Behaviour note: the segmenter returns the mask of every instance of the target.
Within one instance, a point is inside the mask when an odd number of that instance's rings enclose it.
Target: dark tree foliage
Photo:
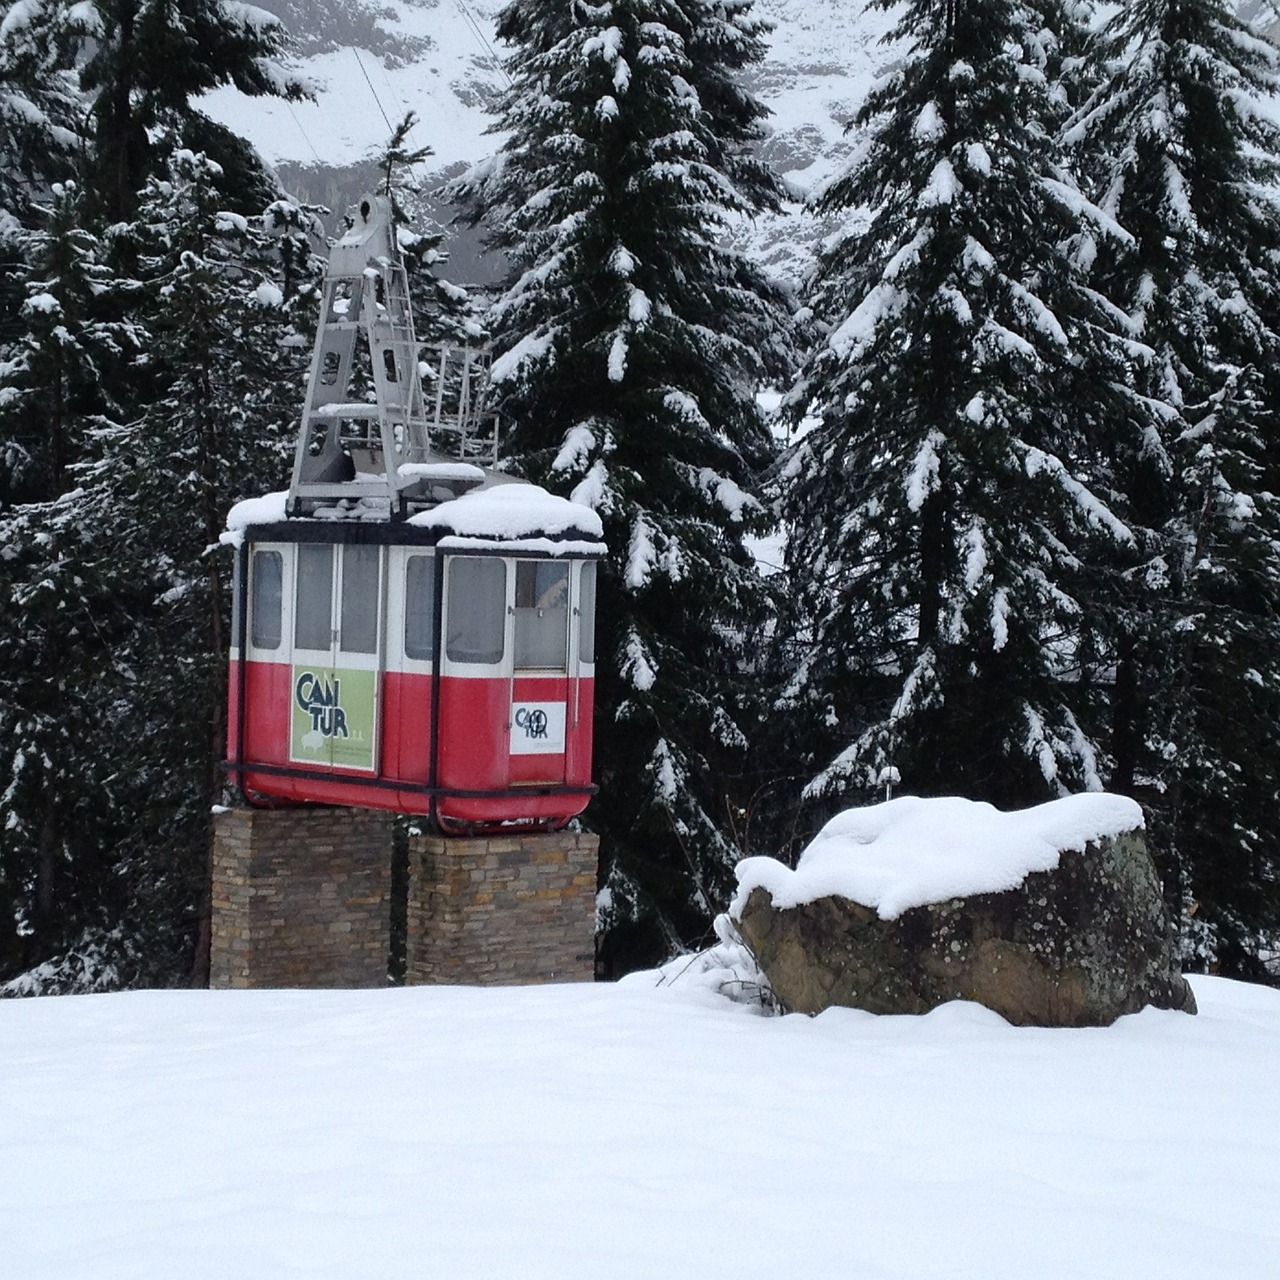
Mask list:
[[[606,967],[631,965],[698,936],[727,897],[734,852],[728,833],[728,805],[752,725],[745,673],[767,602],[743,538],[768,526],[768,517],[751,492],[772,448],[753,395],[761,377],[784,370],[791,350],[784,299],[754,267],[721,245],[728,220],[749,213],[770,185],[743,152],[758,125],[760,107],[729,85],[732,72],[760,56],[759,30],[745,5],[723,8],[661,0],[618,0],[604,5],[521,4],[506,10],[501,31],[517,45],[500,124],[512,137],[491,167],[463,181],[454,193],[483,212],[514,267],[509,286],[490,313],[509,464],[520,473],[596,507],[604,519],[610,551],[600,586],[596,756],[601,794],[590,819],[601,832],[607,926]]]
[[[72,482],[70,467],[83,456],[86,426],[114,406],[110,388],[113,376],[132,353],[139,334],[134,322],[111,319],[114,278],[100,239],[85,224],[82,194],[73,182],[53,185],[50,205],[38,211],[44,224],[22,236],[22,248],[28,262],[10,277],[22,289],[22,302],[15,308],[21,332],[7,349],[0,398],[0,422],[4,423],[5,464],[0,473],[0,509],[10,504],[43,500],[63,494]]]
[[[89,447],[73,467],[77,487],[57,502],[17,513],[33,545],[57,547],[57,604],[47,610],[54,618],[65,609],[59,645],[47,645],[51,676],[38,686],[46,699],[63,690],[49,729],[62,737],[38,757],[67,777],[68,815],[88,803],[105,801],[111,821],[80,824],[67,836],[89,844],[99,865],[87,873],[62,852],[67,890],[55,904],[60,930],[45,931],[38,908],[24,917],[45,956],[58,945],[93,950],[107,981],[166,981],[189,972],[198,980],[207,903],[211,805],[222,796],[223,707],[228,639],[226,562],[217,545],[228,507],[238,498],[284,481],[307,343],[293,320],[302,295],[287,300],[280,284],[280,243],[256,221],[221,210],[217,166],[201,156],[179,149],[167,174],[144,187],[137,221],[127,228],[140,272],[127,286],[139,349],[131,365],[145,396],[123,413],[94,423]],[[80,689],[93,690],[95,731],[83,741],[71,730]],[[80,893],[111,904],[102,921],[77,908]],[[278,201],[267,215],[276,229],[303,223]],[[17,745],[30,761],[40,746],[29,733]],[[42,877],[31,890],[39,909]]]
[[[201,113],[192,103],[201,93],[229,84],[251,96],[272,95],[295,99],[305,96],[307,86],[284,66],[286,36],[278,20],[252,6],[223,4],[223,0],[92,0],[92,16],[85,25],[92,44],[81,71],[81,86],[91,96],[91,173],[87,182],[105,219],[125,222],[134,215],[142,186],[165,157],[155,141],[160,130],[175,134],[186,147],[206,153],[220,166],[224,187],[230,177],[243,204],[239,211],[263,205],[274,193],[262,182],[262,171],[240,139]]]
[[[85,556],[88,531],[78,522],[77,469],[98,429],[119,406],[109,390],[114,374],[136,354],[143,335],[137,323],[110,320],[115,282],[100,241],[83,225],[81,200],[74,184],[56,185],[41,228],[23,237],[28,265],[14,276],[24,295],[17,312],[24,331],[7,349],[0,398],[0,612],[7,622],[0,633],[0,840],[0,972],[42,960],[73,943],[87,921],[106,931],[118,905],[101,881],[97,850],[114,821],[106,778],[112,769],[99,688],[84,663],[91,650],[111,645],[121,633],[125,600],[109,598]]]
[[[153,939],[168,938],[169,971],[178,957],[203,956],[199,930],[208,887],[211,804],[224,792],[219,762],[225,755],[224,697],[229,640],[227,563],[217,550],[227,511],[240,498],[282,485],[287,471],[307,350],[293,318],[299,298],[287,299],[279,283],[278,254],[261,220],[222,211],[217,165],[182,148],[174,153],[167,177],[152,179],[144,190],[133,233],[139,269],[139,310],[148,334],[140,362],[151,393],[135,415],[100,431],[97,458],[83,473],[85,518],[131,550],[125,571],[130,589],[141,598],[123,654],[137,675],[127,693],[128,721],[143,732],[121,733],[117,764],[125,780],[117,804],[144,817],[113,851],[130,876],[135,927]],[[276,204],[270,214],[273,223],[298,223]]]
[[[32,200],[41,198],[50,180],[69,175],[78,147],[77,119],[80,102],[72,64],[80,33],[57,0],[35,0],[12,8],[0,19],[0,237],[15,225],[25,225]]]
[[[1117,787],[1141,795],[1153,813],[1153,836],[1172,904],[1184,913],[1188,961],[1216,961],[1229,972],[1258,974],[1263,936],[1280,928],[1280,890],[1272,833],[1280,816],[1280,723],[1276,661],[1280,573],[1276,404],[1280,389],[1280,217],[1273,190],[1280,171],[1280,132],[1258,104],[1277,90],[1278,54],[1215,0],[1139,0],[1112,19],[1103,47],[1109,75],[1070,131],[1101,204],[1132,233],[1132,241],[1102,246],[1095,277],[1123,312],[1145,355],[1136,373],[1138,387],[1153,411],[1145,430],[1113,441],[1117,483],[1140,544],[1109,615],[1117,661],[1113,724]]]
[[[407,267],[416,334],[420,342],[434,347],[442,343],[463,344],[483,337],[479,306],[464,289],[445,278],[439,271],[449,259],[443,248],[445,229],[435,225],[418,227],[422,190],[413,170],[434,154],[430,146],[413,144],[411,137],[419,118],[409,111],[395,127],[386,147],[375,160],[382,179],[382,192],[391,199],[399,246]]]
[[[912,0],[894,33],[906,50],[901,67],[870,96],[855,122],[864,133],[855,164],[823,193],[817,208],[852,220],[820,259],[817,310],[830,324],[791,398],[819,421],[794,449],[785,471],[784,507],[791,529],[789,573],[796,590],[796,671],[782,704],[824,736],[835,756],[810,785],[810,794],[876,794],[898,780],[915,794],[956,793],[1013,806],[1100,784],[1097,750],[1083,728],[1088,686],[1082,679],[1089,618],[1087,557],[1132,537],[1095,489],[1090,443],[1107,417],[1130,412],[1116,386],[1124,377],[1124,351],[1109,333],[1114,318],[1086,288],[1066,247],[1083,220],[1106,224],[1059,168],[1053,129],[1065,106],[1043,73],[1046,44],[1024,10],[1004,0]]]
[[[66,20],[61,3],[31,1],[11,8],[0,17],[0,398],[9,379],[5,358],[6,347],[23,339],[25,326],[19,312],[25,295],[22,283],[30,249],[26,235],[42,221],[38,208],[45,201],[51,183],[72,175],[79,142],[76,128],[79,97],[72,63],[77,36]],[[4,473],[20,463],[0,440],[0,503],[5,489]]]
[[[210,806],[223,789],[218,771],[226,650],[226,567],[215,551],[227,508],[237,497],[282,482],[305,363],[316,263],[308,243],[309,213],[279,199],[257,220],[223,210],[217,166],[180,149],[170,172],[149,182],[136,221],[111,228],[111,240],[129,240],[124,254],[89,231],[75,187],[57,187],[42,230],[30,234],[23,339],[8,347],[0,426],[7,462],[0,515],[0,604],[8,623],[0,634],[0,978],[29,970],[23,989],[48,990],[176,980],[199,959]],[[126,257],[138,265],[137,275],[123,279],[110,265]]]
[[[282,32],[261,10],[222,3],[41,0],[9,9],[0,46],[1,240],[13,249],[4,285],[14,297],[0,343],[0,607],[6,619],[0,644],[0,979],[26,969],[25,991],[173,980],[192,970],[207,879],[208,812],[214,797],[225,640],[223,567],[211,554],[229,502],[284,472],[282,434],[291,431],[308,339],[298,328],[316,272],[306,212],[283,200],[252,149],[191,107],[203,90],[229,82],[248,92],[297,96],[301,86],[281,67]],[[73,161],[85,177],[79,186],[64,179]],[[87,120],[91,134],[83,148],[73,127]],[[218,154],[221,164],[190,149],[193,141]]]

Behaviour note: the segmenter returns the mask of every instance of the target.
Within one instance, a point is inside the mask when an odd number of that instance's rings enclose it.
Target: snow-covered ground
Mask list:
[[[949,1005],[925,1017],[884,1018],[850,1011],[769,1019],[695,985],[654,986],[654,975],[638,975],[618,986],[259,993],[160,992],[0,1002],[0,1275],[13,1280],[143,1278],[553,1277],[557,1280],[946,1277],[950,1280],[1266,1280],[1280,1272],[1280,992],[1195,978],[1200,1016],[1148,1011],[1103,1030],[1017,1030],[976,1005]]]

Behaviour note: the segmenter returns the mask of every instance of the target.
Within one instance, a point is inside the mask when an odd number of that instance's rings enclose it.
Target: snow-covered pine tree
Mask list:
[[[743,539],[769,522],[751,491],[772,447],[753,397],[758,381],[790,360],[789,320],[782,296],[759,272],[721,243],[727,221],[751,210],[761,184],[740,181],[744,142],[759,109],[729,85],[732,71],[759,56],[748,5],[721,8],[663,0],[610,0],[598,6],[537,0],[507,9],[505,34],[518,40],[499,126],[511,135],[492,168],[459,184],[455,194],[478,205],[515,267],[508,287],[488,316],[499,355],[493,366],[504,412],[504,449],[514,470],[597,508],[611,549],[599,590],[597,770],[602,792],[590,818],[601,832],[611,940],[605,963],[622,967],[697,936],[725,899],[735,853],[727,836],[726,799],[751,726],[743,720],[745,673],[765,597]],[[697,86],[720,83],[721,103],[709,110]],[[735,135],[718,131],[728,103],[739,122]],[[709,35],[690,15],[722,23]]]
[[[64,20],[62,4],[43,0],[24,0],[0,11],[0,400],[11,394],[10,348],[23,340],[25,326],[20,314],[24,299],[24,269],[33,249],[27,234],[42,221],[36,206],[47,197],[50,183],[71,176],[77,144],[78,82],[71,68],[76,38]],[[12,484],[5,477],[26,464],[25,453],[0,434],[0,505]]]
[[[22,0],[8,6],[0,20],[0,246],[15,227],[31,226],[29,211],[33,199],[43,199],[50,181],[70,174],[78,143],[79,90],[72,63],[79,35],[60,0]]]
[[[58,501],[72,486],[86,440],[113,406],[105,390],[106,370],[127,360],[136,348],[136,328],[103,318],[101,303],[115,285],[100,243],[81,225],[79,193],[71,183],[54,186],[42,229],[24,233],[27,268],[14,275],[24,300],[15,310],[24,332],[10,347],[0,390],[0,428],[4,465],[0,478],[0,695],[0,973],[14,972],[76,944],[89,921],[102,928],[109,917],[109,889],[98,875],[97,850],[112,822],[103,781],[111,771],[109,746],[100,729],[98,693],[81,660],[86,643],[108,647],[122,634],[124,600],[111,598],[84,556],[86,532],[68,517],[75,505]]]
[[[1082,634],[1089,625],[1083,568],[1092,546],[1131,539],[1091,483],[1095,468],[1090,445],[1108,414],[1131,411],[1112,387],[1123,375],[1123,348],[1110,337],[1111,317],[1085,289],[1063,246],[1087,224],[1119,234],[1060,171],[1054,126],[1064,107],[1045,74],[1039,15],[1007,0],[910,0],[895,31],[904,60],[870,96],[855,122],[861,133],[856,160],[819,198],[819,211],[844,215],[846,226],[821,255],[816,310],[830,325],[790,398],[819,422],[793,449],[785,470],[790,575],[797,589],[795,673],[782,700],[794,715],[818,726],[833,757],[808,787],[809,794],[879,794],[893,778],[915,793],[954,792],[1012,806],[1099,784],[1096,748],[1082,728]]]
[[[210,804],[221,795],[229,591],[225,562],[216,551],[227,509],[241,497],[284,486],[308,351],[295,315],[314,300],[310,287],[287,299],[280,283],[279,248],[262,221],[223,210],[222,175],[213,161],[179,147],[172,155],[168,176],[147,182],[132,235],[139,265],[140,305],[147,323],[147,347],[139,369],[150,391],[137,416],[99,432],[99,458],[84,471],[84,513],[131,551],[121,573],[140,602],[132,633],[121,655],[134,674],[120,701],[131,730],[120,725],[118,806],[144,816],[114,852],[129,870],[133,933],[148,937],[150,961],[163,971],[204,952],[197,936],[207,907]],[[307,221],[282,215],[279,200],[268,210],[274,229]]]
[[[193,102],[203,93],[227,84],[250,96],[306,97],[309,85],[286,66],[288,39],[278,19],[263,9],[229,0],[91,0],[79,6],[90,42],[81,71],[82,86],[92,98],[90,164],[86,185],[107,221],[131,220],[145,181],[168,159],[157,139],[175,134],[188,149],[205,153],[219,165],[224,198],[238,213],[261,208],[275,194],[254,154],[240,138],[199,111]]]
[[[21,246],[28,265],[11,273],[11,282],[21,289],[22,302],[13,309],[20,328],[5,357],[0,395],[0,436],[5,454],[0,471],[0,512],[9,504],[44,501],[61,495],[72,483],[68,468],[82,457],[86,424],[109,409],[107,385],[111,371],[131,355],[137,336],[133,324],[109,320],[102,301],[115,283],[100,241],[85,225],[82,194],[73,182],[53,184],[47,206],[30,212],[42,214],[43,226],[23,233]]]
[[[308,215],[279,198],[260,219],[223,211],[220,174],[207,158],[178,149],[167,176],[147,182],[136,223],[112,232],[128,236],[139,274],[112,287],[127,290],[140,349],[131,366],[138,399],[91,424],[85,454],[68,468],[77,486],[56,502],[21,508],[12,515],[27,547],[42,552],[16,580],[25,626],[12,639],[38,658],[39,684],[26,684],[16,736],[4,744],[14,782],[1,801],[14,866],[42,858],[50,839],[38,822],[49,815],[71,848],[58,856],[52,901],[61,932],[35,933],[41,878],[25,875],[15,907],[26,935],[20,959],[28,963],[55,959],[59,945],[95,954],[115,975],[100,981],[174,981],[200,956],[199,933],[208,878],[209,809],[219,794],[228,592],[217,542],[227,508],[241,496],[283,485],[308,351],[317,263],[303,261]],[[292,297],[282,287],[287,255],[295,278]],[[67,804],[50,780],[70,779]]]
[[[1101,204],[1133,234],[1131,243],[1105,245],[1095,272],[1100,286],[1125,312],[1148,354],[1136,371],[1138,388],[1156,412],[1148,431],[1116,441],[1117,481],[1142,549],[1111,612],[1117,659],[1113,716],[1118,785],[1141,795],[1153,812],[1153,842],[1172,905],[1184,915],[1188,963],[1214,956],[1226,971],[1259,973],[1258,950],[1280,931],[1280,880],[1272,834],[1280,815],[1280,715],[1276,655],[1280,650],[1280,474],[1276,406],[1280,401],[1280,213],[1274,191],[1280,172],[1280,133],[1264,106],[1280,86],[1278,54],[1216,0],[1138,0],[1112,18],[1102,50],[1112,74],[1071,128]]]
[[[449,259],[442,247],[446,231],[437,225],[421,227],[422,192],[413,170],[433,154],[431,147],[412,145],[411,134],[418,121],[415,113],[409,112],[396,125],[385,147],[375,160],[382,179],[383,193],[391,198],[399,245],[407,267],[416,334],[420,343],[434,345],[444,342],[459,344],[480,339],[483,334],[480,318],[481,307],[465,290],[440,274],[440,269]]]
[[[775,209],[784,193],[776,172],[756,154],[755,145],[765,138],[768,109],[745,85],[743,75],[763,62],[767,53],[766,38],[772,24],[753,13],[754,0],[672,0],[672,7],[681,11],[688,80],[709,123],[705,144],[710,148],[713,164],[728,176],[737,192],[754,210]],[[496,27],[499,38],[528,57],[549,52],[573,33],[581,18],[582,4],[531,4],[518,0],[499,12]]]

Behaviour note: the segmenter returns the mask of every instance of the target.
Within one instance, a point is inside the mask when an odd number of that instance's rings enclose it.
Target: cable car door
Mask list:
[[[521,560],[516,563],[513,618],[513,668],[511,684],[509,781],[513,784],[563,784],[566,777],[566,743],[569,715],[569,674],[570,563],[559,560]]]
[[[298,549],[291,683],[290,758],[295,762],[370,772],[376,772],[379,735],[379,657],[381,645],[381,548],[375,545],[300,543]]]

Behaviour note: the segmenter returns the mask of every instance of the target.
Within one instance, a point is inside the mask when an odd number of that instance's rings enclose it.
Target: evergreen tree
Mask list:
[[[735,852],[727,835],[726,795],[746,744],[744,671],[766,600],[743,539],[769,522],[751,491],[772,447],[753,396],[760,378],[786,367],[791,350],[784,300],[756,269],[722,245],[726,223],[751,211],[766,183],[746,180],[745,142],[759,119],[760,107],[732,85],[732,73],[760,57],[759,33],[745,5],[718,8],[665,0],[624,0],[570,7],[541,1],[509,7],[500,30],[517,44],[500,124],[511,135],[495,164],[459,184],[454,193],[483,211],[515,267],[508,287],[490,313],[509,464],[519,473],[592,505],[603,516],[610,553],[600,584],[596,756],[602,796],[591,815],[601,832],[606,886],[607,967],[626,966],[696,936],[726,899]]]
[[[59,3],[29,0],[12,6],[0,15],[0,400],[6,397],[9,381],[8,348],[22,340],[25,327],[20,312],[24,299],[23,272],[32,248],[27,235],[41,222],[37,207],[47,195],[49,184],[71,174],[77,147],[78,88],[72,65],[76,37]],[[22,465],[22,455],[0,436],[0,503],[6,486],[2,473]]]
[[[91,41],[81,72],[82,86],[92,96],[90,174],[86,182],[106,221],[130,221],[145,181],[167,158],[156,140],[164,133],[175,134],[187,148],[207,153],[219,166],[224,199],[240,212],[263,206],[275,193],[256,157],[243,141],[199,111],[192,103],[203,93],[227,84],[250,96],[274,95],[297,100],[308,93],[306,82],[290,72],[284,62],[288,40],[278,19],[261,9],[224,0],[93,0],[86,31]]]
[[[438,226],[418,229],[421,189],[413,171],[434,153],[429,146],[413,146],[409,139],[418,117],[409,111],[396,126],[387,145],[376,160],[382,177],[383,193],[391,199],[398,244],[406,262],[417,337],[422,344],[464,343],[484,336],[479,319],[480,308],[465,290],[439,274],[448,257],[442,246],[446,232]]]
[[[1059,166],[1055,130],[1065,105],[1045,72],[1046,56],[1037,14],[1002,0],[910,0],[893,35],[904,43],[903,64],[868,98],[855,123],[864,132],[855,164],[819,198],[818,209],[847,219],[819,261],[816,308],[830,325],[791,397],[819,423],[795,448],[786,466],[789,563],[799,606],[790,626],[799,656],[782,704],[815,729],[815,754],[835,752],[808,792],[877,794],[898,780],[913,793],[955,792],[1010,806],[1100,784],[1096,746],[1081,728],[1089,686],[1080,680],[1089,649],[1088,557],[1101,546],[1132,540],[1108,506],[1091,447],[1110,418],[1135,412],[1121,393],[1125,349],[1110,333],[1114,318],[1086,289],[1066,249],[1084,225],[1122,234],[1080,195]]]
[[[31,201],[42,198],[48,182],[69,175],[78,145],[77,119],[80,103],[77,81],[72,66],[79,34],[59,0],[27,0],[9,7],[0,20],[0,240],[15,227],[31,226]]]
[[[226,510],[238,497],[282,484],[309,344],[298,323],[314,303],[314,263],[301,262],[307,215],[278,199],[260,220],[222,210],[219,173],[212,161],[179,149],[168,175],[147,183],[137,221],[112,232],[129,238],[138,278],[96,285],[128,293],[137,349],[129,363],[139,399],[76,420],[84,444],[66,469],[76,485],[58,500],[15,507],[5,529],[12,549],[6,581],[22,624],[5,637],[15,661],[3,761],[11,783],[0,799],[0,867],[22,944],[10,946],[6,968],[53,960],[66,949],[97,958],[99,977],[80,975],[78,982],[172,981],[200,961],[211,803],[220,796],[228,586],[216,547]],[[288,298],[282,285],[284,258],[307,280]]]
[[[39,964],[43,988],[168,979],[189,962],[205,859],[200,840],[213,790],[223,595],[217,568],[190,548],[213,543],[226,507],[243,488],[260,489],[282,465],[281,430],[294,417],[308,337],[289,333],[294,304],[282,300],[314,277],[302,211],[290,208],[251,149],[191,107],[193,97],[219,83],[297,97],[301,85],[281,69],[279,24],[249,7],[202,0],[103,0],[74,6],[58,0],[25,0],[4,14],[0,58],[0,238],[8,259],[0,340],[0,606],[7,620],[0,647],[0,974]],[[157,175],[144,217],[129,222],[147,177],[176,137],[209,142],[227,164],[202,163],[202,174]],[[75,154],[80,79],[88,87],[94,136],[86,158]],[[271,199],[274,240],[241,211]],[[49,186],[79,159],[87,184]],[[243,331],[236,349],[214,316],[225,304],[227,321]],[[176,502],[186,502],[185,542],[169,521]],[[183,706],[211,731],[202,737],[174,714]],[[203,230],[176,211],[200,205]],[[192,431],[195,444],[180,450],[173,432]],[[215,208],[224,234],[208,240]],[[187,304],[204,289],[208,313]],[[160,242],[175,256],[165,268]]]
[[[5,442],[5,466],[0,471],[0,505],[46,500],[60,495],[71,485],[70,465],[80,460],[85,444],[85,425],[109,408],[109,385],[113,369],[129,356],[138,337],[134,324],[110,320],[104,303],[115,282],[98,237],[85,227],[82,193],[73,182],[53,186],[50,205],[40,210],[45,225],[22,236],[22,247],[30,262],[11,277],[22,290],[22,302],[15,310],[22,327],[20,335],[10,346],[4,365],[4,385],[0,390],[0,431]]]
[[[755,146],[765,138],[768,108],[744,86],[744,75],[764,61],[770,22],[753,14],[754,0],[673,0],[668,12],[680,11],[678,26],[684,40],[686,84],[691,85],[706,126],[702,140],[713,166],[728,177],[738,198],[752,211],[777,210],[784,195],[780,177],[755,153]],[[498,13],[497,34],[502,41],[520,50],[518,60],[524,62],[553,50],[577,30],[586,7],[580,4],[531,4],[517,0]],[[491,245],[506,247],[516,232],[500,218],[503,159],[500,155],[492,171],[481,169],[451,189],[455,197],[478,202],[485,211]],[[482,197],[471,185],[481,173],[484,177]],[[513,195],[518,206],[520,189],[517,182]]]
[[[115,285],[99,241],[82,227],[80,195],[73,184],[55,185],[43,228],[24,237],[30,264],[17,278],[25,297],[17,312],[26,332],[10,349],[0,396],[0,437],[5,443],[0,489],[0,644],[0,884],[0,938],[0,971],[29,963],[73,944],[88,918],[100,924],[111,915],[95,884],[97,839],[111,822],[103,791],[94,792],[111,770],[93,683],[78,660],[86,645],[109,645],[119,632],[121,602],[107,598],[84,556],[86,533],[69,518],[75,504],[58,501],[74,485],[74,471],[93,432],[115,408],[106,392],[108,370],[133,355],[139,336],[135,326],[105,319],[102,304]]]
[[[229,586],[217,546],[228,508],[241,497],[282,486],[287,475],[307,352],[292,315],[301,299],[287,300],[279,282],[278,250],[261,223],[221,209],[221,174],[213,161],[180,148],[174,152],[168,177],[152,179],[144,189],[135,232],[148,335],[144,364],[152,393],[139,415],[100,432],[100,458],[85,472],[85,510],[91,522],[107,526],[131,548],[127,577],[142,599],[125,652],[136,676],[125,697],[129,723],[144,731],[120,734],[121,808],[146,816],[114,851],[130,875],[132,928],[152,940],[152,962],[170,969],[194,949],[198,975],[206,952],[211,804],[222,794]],[[272,208],[276,224],[282,220],[278,201]]]
[[[1280,169],[1280,132],[1260,105],[1277,91],[1278,55],[1215,0],[1140,0],[1113,18],[1102,47],[1112,74],[1071,130],[1104,208],[1133,233],[1131,243],[1106,245],[1097,265],[1098,283],[1125,312],[1147,355],[1136,372],[1138,389],[1156,412],[1147,430],[1116,441],[1117,482],[1141,544],[1128,573],[1129,588],[1111,612],[1116,661],[1113,725],[1117,787],[1139,793],[1153,811],[1153,840],[1171,902],[1184,913],[1188,960],[1214,958],[1229,971],[1259,973],[1260,934],[1280,931],[1280,887],[1270,834],[1280,814],[1280,742],[1275,655],[1280,649],[1280,529],[1275,494],[1280,491],[1275,407],[1280,390],[1280,215],[1273,192]]]

